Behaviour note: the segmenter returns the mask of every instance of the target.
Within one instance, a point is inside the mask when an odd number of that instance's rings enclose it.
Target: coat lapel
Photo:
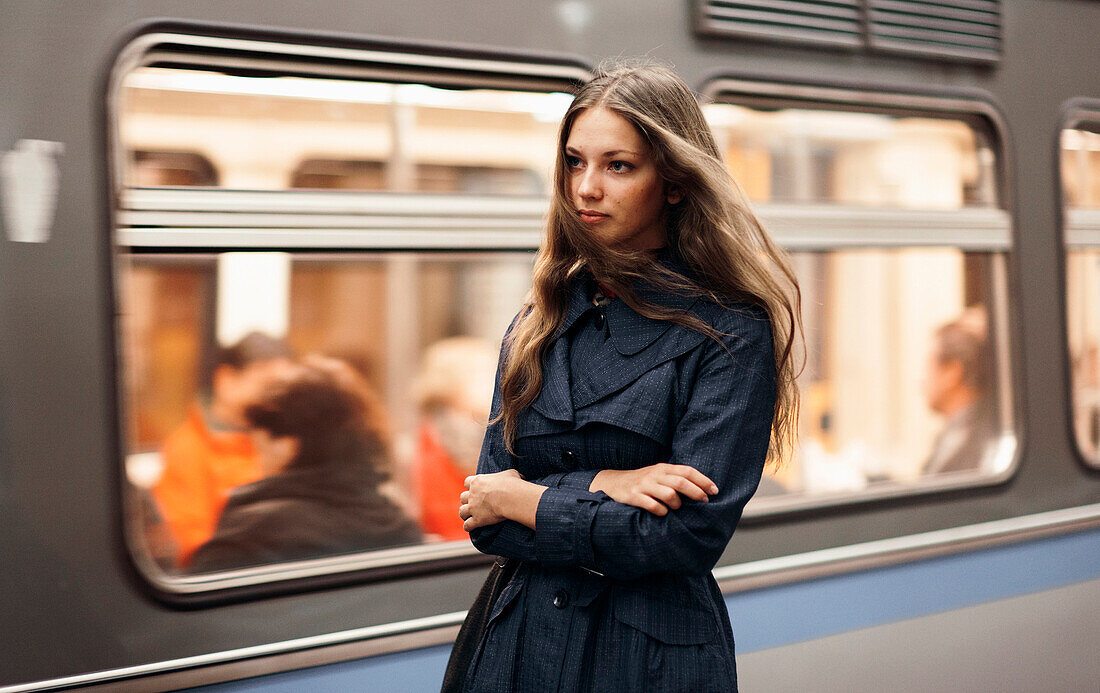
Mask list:
[[[564,338],[559,338],[552,342],[548,353],[544,356],[542,364],[543,383],[539,394],[531,406],[549,419],[567,422],[574,422],[574,412],[571,396],[571,385],[568,341]]]
[[[622,354],[618,348],[603,350],[591,357],[596,361],[593,367],[584,369],[575,374],[576,380],[572,388],[572,405],[578,409],[590,405],[624,388],[647,372],[665,362],[689,351],[705,339],[705,335],[679,325],[669,323],[664,329],[659,330],[646,326],[652,333],[658,333],[648,345],[635,354]]]

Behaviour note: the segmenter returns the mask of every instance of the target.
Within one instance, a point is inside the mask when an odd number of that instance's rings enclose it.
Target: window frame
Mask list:
[[[1092,455],[1087,454],[1078,433],[1076,425],[1076,399],[1073,357],[1069,339],[1071,316],[1069,312],[1069,291],[1068,261],[1070,251],[1076,248],[1100,250],[1100,209],[1075,213],[1068,204],[1062,167],[1062,133],[1066,130],[1080,130],[1082,125],[1091,124],[1095,132],[1100,132],[1100,99],[1088,97],[1074,97],[1064,102],[1061,108],[1060,124],[1054,136],[1054,178],[1058,202],[1055,214],[1062,238],[1062,289],[1060,293],[1065,324],[1063,339],[1066,369],[1064,379],[1064,388],[1066,403],[1068,434],[1073,452],[1079,464],[1088,471],[1100,471],[1100,448]]]
[[[1002,471],[993,474],[969,473],[953,478],[920,478],[909,483],[883,482],[868,490],[835,492],[789,498],[779,495],[750,502],[743,513],[746,522],[766,521],[808,512],[1006,485],[1017,473],[1024,446],[1025,418],[1020,396],[1023,386],[1021,366],[1012,356],[1023,353],[1017,332],[1019,310],[1012,286],[1017,278],[1015,240],[1013,170],[1007,122],[992,95],[979,89],[917,86],[902,87],[844,82],[807,82],[768,76],[720,71],[710,74],[697,89],[703,104],[719,103],[768,108],[789,108],[948,118],[982,127],[995,154],[995,206],[952,210],[911,210],[836,204],[763,203],[752,205],[779,245],[789,252],[817,253],[856,248],[902,248],[946,245],[964,251],[983,251],[995,254],[991,273],[993,289],[1001,288],[1002,295],[988,307],[990,324],[999,328],[991,332],[1001,420],[1006,424],[995,455],[1009,460]],[[852,233],[845,219],[860,218],[862,233]],[[940,233],[930,237],[925,230],[933,222],[944,226]],[[813,230],[798,229],[808,221],[817,225]]]

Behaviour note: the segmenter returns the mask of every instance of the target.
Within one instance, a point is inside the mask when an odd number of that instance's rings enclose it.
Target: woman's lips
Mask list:
[[[591,224],[596,223],[604,219],[608,218],[608,215],[591,210],[583,210],[578,210],[580,218],[585,222]]]

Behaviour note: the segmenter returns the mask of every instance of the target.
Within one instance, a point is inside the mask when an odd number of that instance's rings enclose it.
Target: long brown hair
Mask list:
[[[507,359],[501,374],[501,410],[491,423],[503,420],[505,448],[513,451],[519,412],[535,400],[542,386],[541,356],[564,319],[567,285],[587,269],[642,316],[678,323],[721,342],[721,334],[694,315],[641,300],[631,286],[642,278],[661,291],[705,296],[716,302],[743,301],[765,308],[772,328],[778,388],[767,462],[775,467],[785,459],[797,435],[798,390],[794,346],[802,331],[799,285],[786,253],[774,243],[751,209],[747,196],[726,167],[712,132],[691,89],[669,69],[654,64],[603,66],[578,92],[560,124],[553,189],[544,240],[536,256],[531,288],[520,316],[505,343]],[[565,149],[574,121],[583,110],[605,108],[630,121],[647,142],[666,188],[681,191],[683,200],[666,208],[667,241],[696,276],[687,277],[657,263],[652,252],[605,246],[595,239],[575,213]]]

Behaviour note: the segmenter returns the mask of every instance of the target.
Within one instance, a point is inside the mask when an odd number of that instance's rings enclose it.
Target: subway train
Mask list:
[[[70,3],[0,0],[0,556],[0,690],[438,691],[454,637],[490,565],[454,527],[454,489],[477,456],[501,337],[527,291],[547,205],[557,125],[575,87],[605,60],[641,58],[672,66],[697,93],[731,172],[796,268],[802,286],[805,345],[799,446],[762,484],[713,573],[724,593],[736,639],[742,691],[1096,691],[1100,683],[1100,102],[1100,3],[1093,0],[579,0],[387,3],[160,0]],[[368,533],[341,544],[204,561],[240,491],[268,481],[251,404],[310,353],[340,364],[376,416],[377,452],[350,491],[376,499]]]

